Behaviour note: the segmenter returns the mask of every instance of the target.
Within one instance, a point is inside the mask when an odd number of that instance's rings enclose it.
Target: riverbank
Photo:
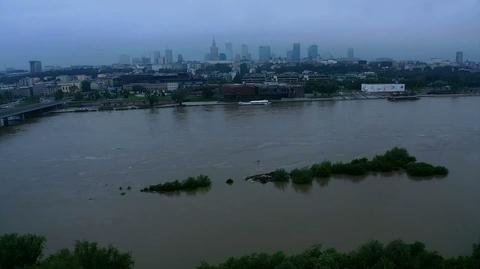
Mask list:
[[[305,102],[343,101],[368,100],[376,100],[387,99],[387,96],[366,95],[360,94],[356,94],[352,95],[345,95],[330,97],[306,98],[285,98],[278,100],[271,100],[270,102],[274,104],[284,103]],[[179,107],[180,105],[174,103],[165,104],[152,106],[137,106],[133,105],[129,106],[113,107],[103,107],[99,106],[79,107],[66,108],[48,112],[51,113],[76,113],[87,112],[110,111],[118,111],[142,109],[163,108]],[[183,102],[181,106],[184,107],[207,106],[228,106],[239,105],[238,102],[210,101],[202,101],[200,102]],[[452,97],[480,97],[480,94],[435,94],[433,95],[425,94],[423,95],[417,95],[418,97],[425,98]]]

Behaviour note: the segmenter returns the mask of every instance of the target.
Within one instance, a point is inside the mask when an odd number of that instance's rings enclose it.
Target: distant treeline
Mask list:
[[[262,253],[243,256],[238,258],[230,258],[218,265],[212,265],[204,262],[196,269],[245,269],[249,268],[262,269],[352,269],[476,269],[480,268],[480,245],[474,245],[472,254],[469,256],[462,256],[449,258],[443,257],[435,251],[431,251],[426,249],[424,244],[420,242],[415,242],[411,244],[406,243],[400,240],[395,240],[385,245],[377,241],[371,241],[362,245],[355,250],[348,253],[340,252],[333,248],[323,248],[320,246],[316,246],[298,255],[287,255],[282,252],[271,254]]]
[[[245,179],[264,183],[269,182],[287,182],[291,179],[294,184],[310,184],[316,178],[327,178],[334,175],[362,176],[374,172],[382,172],[384,173],[396,171],[405,171],[409,176],[418,177],[446,176],[449,172],[447,168],[442,166],[434,166],[430,164],[422,162],[416,162],[416,158],[410,155],[406,149],[396,147],[387,151],[382,155],[376,155],[373,159],[363,158],[355,159],[348,163],[340,162],[333,163],[329,161],[325,161],[320,163],[314,164],[310,167],[298,168],[288,172],[283,169],[279,169],[269,173],[251,176]]]

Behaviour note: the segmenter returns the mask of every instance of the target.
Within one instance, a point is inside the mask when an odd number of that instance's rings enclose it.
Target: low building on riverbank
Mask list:
[[[367,93],[401,93],[405,92],[405,84],[362,84],[361,87],[361,91]]]

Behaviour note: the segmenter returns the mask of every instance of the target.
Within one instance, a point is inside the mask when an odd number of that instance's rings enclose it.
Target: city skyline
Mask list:
[[[231,42],[237,55],[241,44],[248,44],[252,58],[256,59],[259,45],[268,45],[276,55],[284,55],[294,42],[302,43],[302,55],[306,55],[306,48],[312,44],[318,44],[320,53],[328,53],[336,57],[344,56],[347,48],[354,47],[356,56],[369,60],[381,57],[411,60],[426,60],[437,57],[454,60],[455,51],[464,51],[465,60],[480,60],[480,19],[478,15],[480,4],[477,0],[461,0],[453,2],[424,0],[388,1],[373,0],[365,1],[344,0],[338,1],[325,0],[321,1],[301,0],[294,3],[279,3],[269,0],[258,3],[251,0],[229,2],[220,4],[212,0],[197,2],[182,0],[165,5],[149,0],[140,0],[133,3],[120,3],[110,0],[100,2],[89,1],[69,1],[49,0],[41,1],[26,0],[0,2],[0,35],[9,41],[0,44],[0,70],[6,67],[29,68],[25,63],[32,59],[41,59],[45,64],[62,66],[88,64],[93,65],[110,64],[116,61],[119,54],[139,55],[169,48],[191,60],[202,60],[214,34],[220,51],[225,52],[225,43]],[[159,20],[157,8],[164,10]],[[71,17],[72,12],[84,15]]]

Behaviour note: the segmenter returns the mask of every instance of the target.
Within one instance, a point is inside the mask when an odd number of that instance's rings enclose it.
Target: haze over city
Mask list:
[[[91,65],[110,64],[117,61],[119,54],[148,55],[156,50],[173,49],[175,54],[180,53],[188,60],[203,59],[214,36],[221,51],[226,42],[232,42],[236,54],[242,43],[248,44],[254,57],[258,57],[258,45],[270,45],[274,54],[283,58],[294,42],[302,43],[302,56],[306,55],[306,48],[312,44],[318,44],[320,56],[343,57],[349,47],[355,48],[355,56],[369,60],[381,57],[391,57],[397,59],[416,59],[426,61],[434,57],[452,60],[455,56],[455,51],[463,51],[466,60],[480,60],[480,0],[441,1],[421,0],[391,1],[372,0],[368,1],[341,0],[259,1],[248,0],[238,1],[196,1],[192,0],[164,1],[143,0],[123,2],[110,0],[98,1],[27,0],[15,1],[0,0],[0,35],[2,39],[0,46],[0,68],[27,68],[28,60],[41,59],[45,64],[65,66],[85,64]]]

